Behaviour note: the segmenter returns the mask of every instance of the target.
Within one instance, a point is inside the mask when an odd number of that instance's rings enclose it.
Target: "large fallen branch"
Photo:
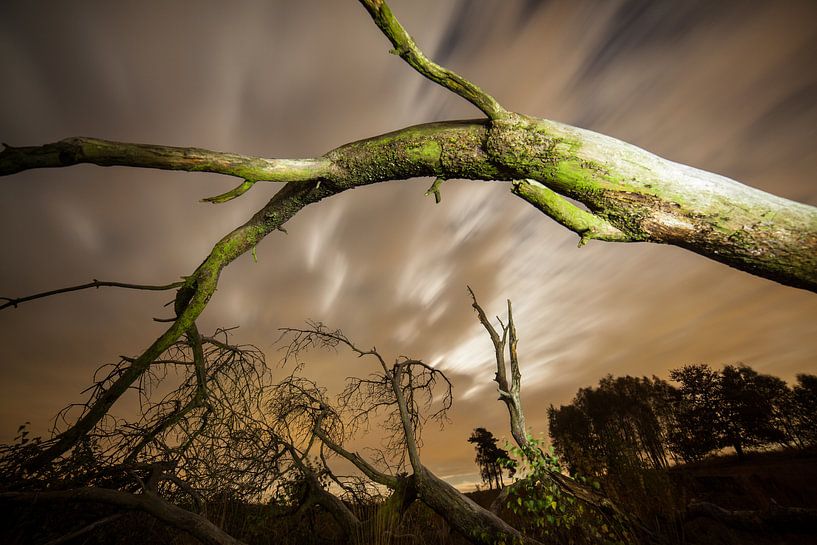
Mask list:
[[[108,504],[127,510],[137,510],[145,512],[168,524],[188,533],[207,545],[245,545],[242,541],[234,538],[204,517],[177,506],[166,501],[153,492],[145,492],[141,494],[134,494],[110,489],[90,487],[59,491],[31,492],[0,492],[0,500],[58,503],[69,502],[87,502]]]
[[[675,163],[613,138],[551,121],[512,114],[501,120],[445,122],[420,125],[342,146],[319,158],[302,160],[270,160],[196,149],[195,160],[190,160],[191,149],[163,147],[161,155],[154,152],[159,147],[82,138],[73,138],[42,146],[4,149],[0,154],[0,176],[26,169],[63,166],[86,163],[234,174],[223,161],[239,161],[255,165],[251,174],[238,168],[251,182],[292,180],[301,190],[329,188],[322,197],[363,185],[422,176],[482,180],[512,181],[511,191],[581,237],[581,244],[593,239],[614,242],[649,242],[675,245],[745,271],[792,286],[817,291],[817,208],[762,192],[719,175]],[[587,211],[570,202],[566,197],[582,203]],[[223,194],[210,200],[225,201]]]
[[[334,188],[323,196],[361,185],[420,176],[513,181],[512,192],[580,236],[581,244],[591,239],[621,242],[641,241],[676,245],[742,270],[792,286],[817,291],[817,209],[754,189],[722,176],[668,161],[622,141],[575,127],[505,111],[495,99],[467,80],[427,59],[382,0],[360,0],[396,49],[392,50],[422,74],[473,103],[488,116],[487,120],[421,125],[343,146],[321,157],[306,159],[267,159],[199,149],[123,143],[87,138],[71,138],[42,146],[5,148],[0,154],[0,176],[34,168],[59,167],[85,163],[220,173],[241,178],[243,182],[233,190],[206,200],[221,202],[240,196],[259,181],[292,182],[317,187],[321,182]],[[586,211],[564,197],[581,202]]]

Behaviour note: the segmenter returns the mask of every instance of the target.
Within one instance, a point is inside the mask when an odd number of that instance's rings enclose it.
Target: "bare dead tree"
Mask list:
[[[262,353],[256,347],[231,344],[229,330],[220,329],[213,336],[203,336],[192,326],[185,340],[175,343],[151,365],[135,385],[141,410],[139,418],[130,422],[107,414],[66,457],[25,476],[25,451],[6,446],[0,454],[0,469],[14,469],[20,478],[16,483],[6,482],[6,492],[0,498],[24,502],[47,489],[45,500],[57,502],[95,501],[122,508],[143,510],[211,544],[225,537],[205,517],[208,501],[226,494],[250,502],[294,485],[299,490],[280,495],[292,505],[289,513],[300,516],[317,506],[329,513],[347,538],[358,534],[362,523],[343,501],[325,488],[325,477],[330,477],[348,492],[355,490],[350,482],[332,474],[312,428],[316,425],[342,428],[344,422],[312,405],[323,397],[323,391],[310,381],[293,375],[274,385]],[[117,379],[129,358],[123,357],[118,364],[101,367],[86,404],[69,406],[57,417],[57,431],[71,410],[86,412],[106,385]],[[84,456],[89,449],[96,463],[73,470],[75,458]],[[176,385],[167,392],[168,382]],[[35,456],[39,449],[29,449]],[[223,544],[239,542],[227,540]]]
[[[422,424],[430,418],[443,422],[452,402],[452,385],[442,372],[419,360],[403,357],[396,358],[390,367],[375,346],[367,350],[356,345],[340,330],[331,330],[316,321],[304,329],[288,328],[283,330],[290,340],[284,350],[284,358],[300,362],[300,357],[305,351],[315,348],[335,349],[344,346],[359,356],[374,359],[377,369],[365,379],[352,379],[338,398],[345,411],[349,411],[356,425],[371,418],[380,411],[385,412],[386,428],[389,432],[381,459],[390,456],[397,459],[397,468],[410,470],[411,474],[383,471],[358,453],[347,451],[342,445],[342,433],[323,422],[338,422],[337,413],[325,400],[309,396],[318,412],[313,418],[314,434],[326,447],[353,464],[373,481],[394,490],[387,504],[401,511],[416,497],[445,519],[451,527],[474,543],[490,544],[502,541],[533,544],[538,542],[524,535],[491,512],[484,509],[425,467],[420,457]],[[442,392],[434,393],[441,386]]]
[[[260,498],[280,477],[283,468],[292,463],[284,443],[263,420],[263,395],[271,379],[263,354],[256,347],[231,344],[229,330],[219,329],[211,336],[201,336],[193,323],[186,336],[155,359],[133,387],[141,408],[136,419],[129,420],[106,414],[67,455],[48,465],[30,469],[29,460],[41,454],[43,446],[7,445],[0,448],[0,468],[3,474],[4,498],[27,501],[31,494],[44,493],[47,501],[93,501],[127,509],[140,509],[209,543],[239,543],[204,518],[208,499],[228,491],[231,495],[248,500]],[[86,403],[67,406],[55,419],[55,437],[59,437],[60,426],[72,420],[71,412],[79,412],[80,419],[95,406],[110,384],[118,380],[132,358],[122,357],[117,364],[100,367]]]
[[[544,453],[532,442],[527,428],[521,394],[521,386],[522,378],[518,355],[518,336],[513,317],[512,302],[507,300],[507,325],[497,316],[502,334],[495,328],[478,302],[474,292],[469,285],[467,289],[479,321],[487,332],[492,342],[495,353],[496,371],[494,377],[499,395],[498,400],[505,404],[509,416],[511,433],[518,447],[525,457],[531,461],[541,458]],[[623,511],[601,492],[554,469],[546,469],[546,477],[563,493],[579,501],[600,515],[610,528],[619,529],[619,538],[626,540],[633,539],[627,535],[640,534],[648,541],[655,542],[659,538],[642,523]],[[502,490],[492,503],[491,510],[498,513],[522,482],[518,481]]]

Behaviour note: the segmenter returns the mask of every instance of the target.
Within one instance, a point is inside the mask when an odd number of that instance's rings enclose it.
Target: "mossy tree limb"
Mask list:
[[[84,137],[71,137],[44,146],[15,147],[5,144],[0,156],[0,175],[8,175],[33,168],[55,168],[87,163],[103,166],[125,166],[196,172],[208,172],[238,177],[248,182],[263,181],[285,182],[314,179],[321,176],[329,165],[324,159],[268,159],[196,148],[127,143]]]
[[[579,235],[580,239],[578,246],[582,246],[592,239],[614,242],[631,242],[635,240],[602,218],[583,209],[574,204],[567,199],[535,180],[521,180],[514,182],[512,192],[530,203],[558,223]]]
[[[399,56],[423,76],[467,100],[482,111],[490,119],[500,119],[509,114],[495,99],[477,86],[456,73],[441,66],[428,59],[418,47],[412,38],[396,18],[387,4],[384,0],[360,0],[361,4],[366,8],[376,24],[392,44],[394,48],[391,52]]]
[[[17,298],[4,297],[0,297],[5,302],[0,305],[0,310],[10,307],[16,307],[23,303],[42,298],[50,297],[55,295],[88,289],[92,288],[97,289],[101,287],[113,287],[136,290],[147,291],[165,291],[181,287],[182,282],[176,282],[163,285],[152,285],[134,284],[111,281],[102,281],[95,279],[88,283],[52,290]]]
[[[631,240],[676,245],[747,272],[796,287],[817,291],[817,208],[775,196],[719,175],[669,161],[639,148],[608,136],[547,120],[516,115],[493,123],[487,143],[487,153],[497,168],[515,170],[519,178],[534,179],[557,193],[581,202],[589,211],[625,234]],[[519,195],[535,205],[538,199]]]
[[[287,184],[260,210],[249,220],[216,243],[208,256],[177,291],[175,302],[176,317],[167,330],[125,368],[114,382],[88,403],[84,412],[72,426],[52,439],[40,453],[28,462],[29,469],[36,470],[69,450],[103,418],[114,404],[157,358],[193,326],[195,321],[205,308],[216,289],[221,270],[238,257],[252,248],[268,234],[278,229],[303,207],[339,191],[325,186],[319,190],[304,184]]]
[[[391,180],[401,180],[421,176],[501,181],[534,180],[513,185],[513,192],[584,238],[611,241],[640,241],[676,245],[747,272],[796,287],[817,291],[817,208],[769,194],[716,174],[674,163],[620,140],[551,121],[512,114],[506,119],[494,121],[467,120],[425,124],[347,144],[314,159],[257,159],[237,154],[100,141],[90,148],[80,146],[67,163],[52,151],[67,141],[37,147],[7,148],[0,153],[0,174],[85,162],[97,164],[214,172],[243,177],[251,164],[256,179],[271,181],[292,180],[292,189],[328,196],[350,188]],[[562,198],[566,196],[588,207],[583,211]]]

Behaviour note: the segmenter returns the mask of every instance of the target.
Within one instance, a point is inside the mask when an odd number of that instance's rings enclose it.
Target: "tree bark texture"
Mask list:
[[[449,484],[435,475],[424,467],[420,467],[419,471],[415,470],[414,477],[418,498],[445,519],[450,526],[473,543],[488,545],[499,543],[520,543],[526,545],[540,545],[539,541],[524,535],[515,528],[509,525],[493,512],[483,508]]]

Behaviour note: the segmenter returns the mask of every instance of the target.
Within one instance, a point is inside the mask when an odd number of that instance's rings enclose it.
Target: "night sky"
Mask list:
[[[423,458],[433,471],[459,485],[477,479],[468,434],[477,425],[509,438],[505,407],[496,401],[491,344],[471,308],[465,285],[472,285],[489,316],[503,313],[506,297],[514,301],[527,414],[533,433],[546,431],[546,406],[568,402],[578,388],[595,384],[605,373],[667,376],[668,369],[694,363],[744,363],[791,381],[798,372],[817,372],[817,295],[754,277],[677,248],[593,241],[577,250],[577,238],[510,193],[508,183],[444,182],[441,205],[424,195],[431,179],[380,184],[347,192],[306,209],[257,247],[258,264],[245,254],[224,271],[218,291],[198,324],[203,332],[236,325],[235,340],[258,345],[277,364],[277,328],[315,319],[340,328],[363,347],[375,345],[389,359],[406,354],[445,369],[456,387],[450,425],[426,430]],[[0,13],[0,141],[15,145],[36,145],[78,135],[127,141],[199,147],[272,157],[311,157],[353,140],[428,121],[480,117],[470,104],[424,80],[397,57],[361,6],[353,1],[136,2],[122,1],[27,2],[6,0]],[[718,173],[787,198],[817,205],[817,2],[809,1],[442,1],[393,0],[392,9],[429,56],[482,86],[510,110],[566,122],[621,138],[667,158]],[[220,176],[82,165],[66,169],[31,171],[3,179],[0,185],[0,296],[18,296],[96,279],[162,284],[193,271],[219,237],[244,221],[278,189],[274,184],[258,184],[242,198],[215,207],[198,200],[231,189],[236,180]],[[11,440],[18,424],[28,420],[41,433],[59,407],[79,400],[96,367],[139,352],[167,327],[150,319],[171,315],[163,306],[173,295],[99,289],[42,300],[0,312],[0,440]],[[337,392],[345,376],[368,374],[372,365],[346,354],[313,353],[304,372]]]

